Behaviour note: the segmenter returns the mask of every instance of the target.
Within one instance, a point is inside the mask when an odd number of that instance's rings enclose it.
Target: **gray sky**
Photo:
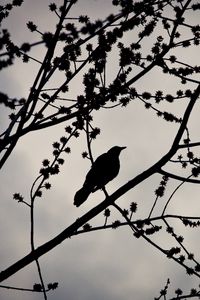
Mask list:
[[[48,299],[71,300],[96,300],[105,299],[112,300],[153,299],[166,284],[167,278],[171,278],[171,292],[180,287],[188,288],[197,287],[197,281],[192,277],[186,276],[184,271],[142,240],[134,238],[129,228],[110,230],[93,233],[86,233],[65,241],[55,249],[40,259],[45,282],[59,282],[59,289],[49,294]],[[6,164],[0,176],[1,205],[0,216],[0,225],[1,247],[0,253],[1,269],[5,268],[19,259],[30,251],[29,235],[30,231],[29,210],[24,206],[13,201],[12,194],[19,191],[29,202],[29,193],[31,185],[37,176],[43,159],[51,157],[52,143],[64,135],[64,124],[57,127],[30,134],[22,138]],[[121,155],[121,167],[119,175],[106,188],[111,193],[155,162],[169,149],[177,130],[177,125],[167,123],[156,117],[154,113],[144,109],[143,105],[139,101],[131,103],[127,108],[105,109],[94,114],[95,126],[100,127],[102,133],[93,144],[93,152],[95,157],[104,152],[114,145],[128,146]],[[85,137],[82,133],[80,139],[74,139],[70,145],[72,153],[65,157],[66,162],[61,169],[61,173],[50,181],[53,186],[50,192],[45,192],[43,198],[37,202],[35,214],[36,246],[52,238],[100,201],[104,199],[103,192],[98,192],[90,196],[87,202],[78,209],[73,206],[73,198],[76,191],[81,187],[86,173],[90,166],[89,160],[82,160],[81,154],[86,148]],[[37,35],[29,32],[25,25],[30,20],[36,23],[41,31],[49,31],[53,28],[55,20],[46,8],[51,1],[36,1],[26,0],[22,8],[16,8],[8,25],[15,41],[38,40]],[[16,65],[0,73],[0,90],[14,96],[27,97],[31,84],[38,69],[37,64],[24,65],[18,60]],[[138,202],[138,211],[135,219],[147,217],[155,198],[154,192],[160,181],[160,176],[155,176],[129,192],[117,201],[126,209],[132,201]],[[182,191],[178,192],[168,208],[168,213],[187,214],[195,215],[200,207],[198,186],[185,185]],[[150,73],[137,84],[138,91],[155,91],[161,88],[168,93],[172,93],[183,87],[175,80],[166,77],[156,70]],[[98,19],[106,15],[110,9],[110,1],[103,0],[82,0],[73,11],[74,15],[83,14],[91,15]],[[33,263],[3,283],[10,285],[31,288],[34,283],[39,281],[35,264]],[[42,299],[42,295],[22,292],[9,291],[0,289],[0,298],[4,300],[24,299],[37,300]],[[178,221],[175,226],[180,234],[186,234],[186,243],[195,250],[200,241],[198,230],[185,230]],[[197,103],[190,126],[193,141],[199,141],[199,115],[200,105]],[[197,47],[191,51],[187,50],[182,53],[177,51],[180,57],[187,63],[199,64],[199,56]],[[171,182],[171,187],[167,192],[166,197],[161,200],[155,213],[161,209],[178,182]],[[115,52],[111,61],[109,73],[111,79],[116,73],[115,62],[118,58]],[[170,242],[166,234],[159,234],[156,238],[162,245],[167,247]],[[71,96],[75,96],[81,92],[81,84],[75,82],[72,86]],[[173,109],[180,116],[187,103],[183,102],[177,104]],[[45,52],[39,47],[34,50],[34,54],[38,59]],[[199,17],[197,13],[190,16],[190,22],[198,23]],[[103,224],[104,220],[102,216],[98,216],[94,223]],[[117,213],[112,212],[113,220],[120,217]],[[6,121],[3,115],[0,124],[2,128]],[[171,105],[165,105],[164,109],[169,110]],[[125,38],[128,40],[132,37],[128,34]],[[151,45],[145,44],[146,49]],[[3,4],[8,2],[3,0]],[[56,82],[60,80],[59,76]]]

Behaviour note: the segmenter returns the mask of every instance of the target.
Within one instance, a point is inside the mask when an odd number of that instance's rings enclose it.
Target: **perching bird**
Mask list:
[[[74,199],[74,205],[78,207],[79,206],[84,202],[85,202],[90,194],[98,190],[98,189],[102,189],[108,182],[112,180],[117,176],[119,172],[120,166],[119,156],[121,151],[127,147],[124,147],[114,146],[107,152],[99,156],[93,164],[86,176],[86,178],[82,188],[76,192]]]

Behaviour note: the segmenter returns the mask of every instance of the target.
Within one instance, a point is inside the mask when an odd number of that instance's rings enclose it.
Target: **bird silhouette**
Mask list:
[[[127,147],[124,147],[114,146],[107,152],[101,155],[96,159],[88,173],[87,173],[85,181],[82,188],[76,192],[74,199],[74,205],[78,207],[84,202],[85,202],[90,194],[98,190],[98,189],[102,189],[108,182],[112,180],[117,176],[119,172],[120,166],[119,156],[121,151]]]

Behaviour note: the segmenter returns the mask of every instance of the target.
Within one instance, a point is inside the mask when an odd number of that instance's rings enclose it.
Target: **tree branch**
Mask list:
[[[173,179],[190,183],[200,184],[200,180],[195,179],[187,178],[177,175],[176,175],[172,173],[170,173],[161,169],[157,172],[160,173],[162,175],[164,175]]]
[[[75,232],[81,227],[103,211],[109,206],[111,205],[119,198],[127,192],[154,174],[161,171],[160,170],[171,158],[175,154],[177,150],[184,131],[186,127],[190,114],[198,97],[200,93],[200,84],[191,96],[191,99],[185,111],[182,122],[176,135],[171,148],[161,159],[152,166],[122,186],[111,195],[102,202],[93,208],[84,215],[78,219],[67,228],[54,238],[39,247],[0,273],[0,282],[6,279],[20,270],[38,258],[54,248],[66,239],[71,237],[71,235]]]

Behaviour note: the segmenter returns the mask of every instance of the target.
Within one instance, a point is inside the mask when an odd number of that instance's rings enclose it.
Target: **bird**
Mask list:
[[[109,150],[101,155],[95,160],[86,176],[86,177],[85,181],[81,189],[77,191],[74,197],[74,204],[77,208],[78,207],[87,200],[88,196],[98,190],[103,188],[106,184],[112,180],[117,176],[119,172],[120,166],[119,156],[122,150],[126,148],[127,147],[114,146]]]

